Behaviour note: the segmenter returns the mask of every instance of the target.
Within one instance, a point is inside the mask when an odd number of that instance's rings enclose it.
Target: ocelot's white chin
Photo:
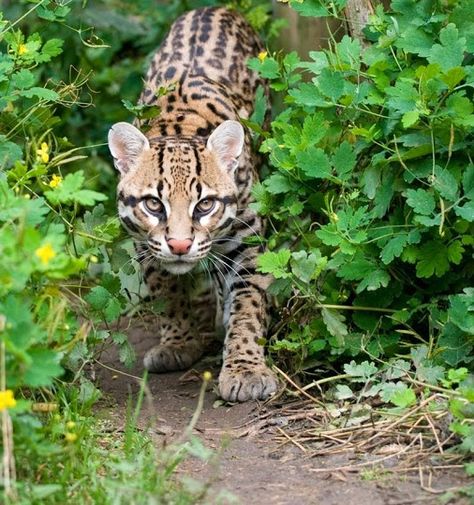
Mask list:
[[[165,270],[173,274],[184,274],[189,272],[196,266],[197,262],[186,261],[182,260],[174,261],[168,262],[162,261],[161,265]]]

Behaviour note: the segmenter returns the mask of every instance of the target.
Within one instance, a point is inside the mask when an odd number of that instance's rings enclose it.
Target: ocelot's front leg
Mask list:
[[[222,398],[229,401],[245,401],[253,399],[265,399],[277,390],[278,384],[275,376],[265,363],[263,340],[266,334],[267,318],[267,299],[266,290],[270,282],[270,277],[254,273],[255,259],[258,253],[258,248],[247,248],[245,252],[243,263],[234,262],[230,283],[228,287],[224,304],[224,322],[226,329],[223,364],[219,378],[219,391]]]
[[[200,358],[204,350],[204,343],[197,323],[198,319],[194,316],[190,293],[189,280],[185,277],[174,276],[165,271],[161,271],[156,267],[148,267],[145,272],[145,276],[151,296],[166,301],[165,312],[159,317],[159,344],[150,349],[144,357],[144,365],[147,370],[158,373],[170,371],[187,369]]]

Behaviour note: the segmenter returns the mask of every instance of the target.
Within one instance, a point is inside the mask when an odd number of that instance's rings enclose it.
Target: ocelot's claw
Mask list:
[[[188,343],[179,345],[161,344],[154,347],[145,354],[144,361],[144,365],[147,370],[151,372],[160,373],[171,371],[187,369],[201,357],[203,351],[201,346],[197,343]]]
[[[224,400],[232,402],[242,402],[250,400],[265,400],[278,390],[278,382],[274,374],[265,364],[255,365],[247,367],[240,365],[231,365],[227,368],[225,362],[219,377],[219,391],[220,395]]]

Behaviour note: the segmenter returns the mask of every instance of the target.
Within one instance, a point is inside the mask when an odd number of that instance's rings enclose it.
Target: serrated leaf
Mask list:
[[[15,73],[11,77],[11,83],[16,89],[24,90],[32,87],[35,81],[35,78],[32,72],[26,69],[22,69]]]
[[[373,262],[364,258],[356,258],[351,261],[344,264],[339,268],[337,272],[337,276],[347,280],[361,280],[365,277],[369,275],[374,270],[375,266]]]
[[[448,247],[448,258],[450,262],[455,264],[458,265],[461,263],[462,257],[465,250],[460,240],[454,240]]]
[[[288,5],[302,16],[309,17],[322,17],[330,15],[327,7],[322,4],[321,0],[303,0],[305,1],[297,0],[290,0]]]
[[[83,171],[79,171],[67,175],[59,186],[52,190],[45,191],[45,196],[52,204],[57,205],[61,203],[77,203],[86,206],[94,205],[98,201],[102,201],[107,200],[107,196],[101,193],[95,192],[96,191],[81,189],[84,182],[84,176]]]
[[[474,201],[470,201],[461,206],[457,206],[459,205],[454,206],[454,211],[456,215],[470,222],[474,222]]]
[[[64,372],[59,363],[61,355],[58,353],[48,349],[36,348],[38,349],[30,349],[28,352],[29,359],[31,360],[23,376],[23,385],[36,388],[36,387],[47,386],[51,385],[52,379],[60,376]]]
[[[330,178],[332,171],[328,156],[326,154],[322,149],[312,146],[306,150],[298,153],[296,157],[299,168],[309,177],[317,179],[321,179]]]
[[[108,290],[101,286],[96,286],[90,290],[90,291],[84,298],[91,306],[94,310],[100,310],[107,305],[108,302],[111,297],[111,295]]]
[[[293,186],[289,178],[283,174],[279,173],[274,173],[265,180],[263,184],[268,192],[272,194],[279,194],[286,193],[291,190]]]
[[[409,189],[406,191],[407,197],[407,204],[414,209],[416,213],[424,215],[431,215],[435,208],[435,199],[432,193],[422,189],[412,190],[414,189]]]
[[[348,330],[345,321],[345,317],[339,312],[325,308],[322,308],[321,312],[323,320],[330,334],[337,338],[340,343],[342,344],[344,336],[348,335]]]
[[[359,284],[356,289],[356,293],[360,293],[365,290],[370,291],[374,291],[383,287],[387,287],[390,281],[390,276],[388,272],[380,268],[377,269],[369,273]]]
[[[294,98],[295,102],[300,105],[307,106],[327,107],[331,107],[332,103],[328,101],[321,94],[314,84],[302,83],[296,89],[292,89],[288,92],[290,96]]]
[[[320,230],[316,231],[316,235],[324,244],[332,246],[337,246],[344,240],[340,233],[337,229],[335,225],[331,223],[328,225],[324,225]]]
[[[416,230],[409,233],[402,233],[397,235],[388,241],[386,245],[383,248],[380,256],[384,264],[388,264],[392,262],[396,257],[400,257],[404,249],[407,244],[413,244],[418,243],[421,238],[420,233]]]
[[[350,388],[349,386],[345,385],[337,384],[336,387],[335,397],[339,400],[342,400],[351,398],[355,395],[354,394]]]
[[[396,390],[391,396],[389,401],[395,405],[402,408],[406,408],[411,406],[416,403],[416,395],[414,391],[403,383],[403,386]]]
[[[428,61],[431,63],[435,63],[439,64],[442,70],[446,71],[454,67],[460,66],[463,62],[466,45],[466,40],[463,38],[458,38],[458,30],[453,23],[450,23],[440,31],[440,38],[441,44],[434,44],[428,56]]]
[[[306,251],[292,252],[291,263],[292,271],[295,276],[302,281],[308,283],[319,274],[327,262],[327,259],[322,257],[320,251],[312,252],[309,255]]]
[[[418,122],[419,116],[419,112],[416,110],[412,110],[414,111],[409,111],[403,114],[402,119],[402,124],[404,128],[408,128],[412,126]]]
[[[444,198],[451,201],[455,201],[457,198],[458,187],[458,183],[455,177],[451,173],[448,169],[443,169],[439,167],[435,167],[435,179],[433,184],[435,188],[441,195]]]
[[[291,255],[290,251],[287,249],[282,249],[276,252],[271,251],[263,253],[258,257],[257,262],[258,266],[257,270],[262,273],[271,273],[276,279],[288,277],[290,275],[287,268]]]
[[[344,369],[345,373],[351,375],[355,379],[360,382],[365,382],[373,376],[378,370],[375,364],[372,362],[365,361],[359,364],[358,364],[353,360],[349,363],[344,365]]]
[[[31,98],[35,96],[38,98],[43,99],[49,101],[58,101],[59,97],[58,93],[52,90],[46,88],[40,87],[32,87],[26,90],[22,90],[21,95],[27,98]]]
[[[314,80],[318,85],[320,91],[326,96],[330,98],[335,102],[343,95],[344,91],[344,85],[345,81],[341,72],[333,71],[327,68],[324,68],[319,76]]]
[[[5,135],[0,135],[0,168],[9,168],[17,161],[21,160],[23,156],[22,149],[15,143],[8,140]]]
[[[41,49],[40,55],[36,58],[38,62],[49,62],[53,58],[58,55],[62,53],[62,48],[64,41],[60,39],[53,39],[55,38],[49,40],[45,43]]]
[[[441,241],[429,241],[422,245],[418,253],[418,257],[420,260],[416,266],[416,272],[418,277],[423,278],[428,278],[434,275],[440,277],[446,273],[449,269],[448,252],[447,247]]]
[[[339,178],[344,179],[347,174],[351,173],[355,166],[356,162],[356,156],[354,151],[351,145],[345,140],[335,151],[332,159],[332,163],[334,167]]]

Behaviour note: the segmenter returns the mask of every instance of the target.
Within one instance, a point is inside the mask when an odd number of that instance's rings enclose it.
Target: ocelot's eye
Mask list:
[[[150,213],[155,215],[157,214],[161,214],[165,211],[164,206],[162,202],[157,198],[151,197],[144,199],[144,204],[146,208]]]
[[[216,202],[214,199],[209,198],[205,198],[197,203],[195,207],[195,210],[199,215],[203,215],[207,214],[213,210],[215,206]]]

